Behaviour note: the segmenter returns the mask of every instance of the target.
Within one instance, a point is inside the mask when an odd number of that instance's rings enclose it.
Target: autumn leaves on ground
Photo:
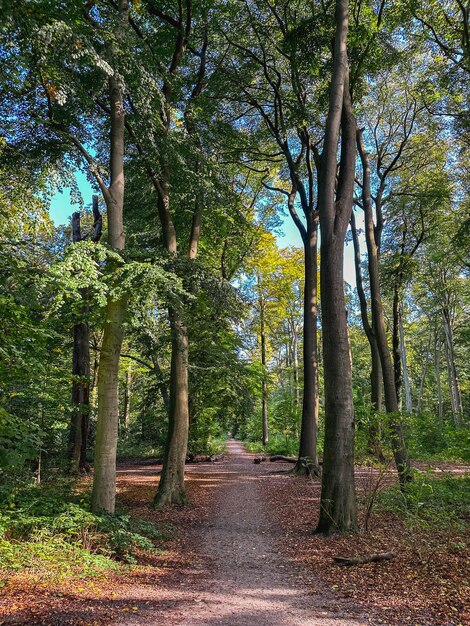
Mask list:
[[[105,574],[55,580],[44,571],[19,574],[1,582],[0,624],[157,624],[263,626],[275,623],[293,626],[364,625],[368,624],[463,625],[469,621],[468,540],[464,524],[441,529],[411,525],[397,515],[374,506],[368,520],[368,530],[344,536],[321,537],[313,534],[318,513],[320,481],[291,477],[285,464],[267,462],[256,465],[239,443],[229,442],[227,454],[221,461],[187,466],[188,506],[156,511],[150,506],[155,491],[158,467],[146,464],[122,465],[118,473],[118,507],[142,519],[155,521],[172,536],[158,545],[159,550],[139,550],[136,563]],[[362,466],[356,471],[358,491],[362,501],[362,523],[372,496],[395,478]],[[354,556],[391,550],[396,556],[393,560],[349,567],[335,565],[332,556]],[[442,479],[470,472],[470,467],[454,465],[434,467],[431,471]]]

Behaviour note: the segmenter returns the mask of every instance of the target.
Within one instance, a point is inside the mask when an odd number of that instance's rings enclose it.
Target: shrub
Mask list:
[[[383,491],[378,495],[376,505],[380,509],[390,511],[406,519],[408,525],[431,530],[439,530],[462,529],[468,524],[470,512],[470,476],[446,476],[439,478],[432,476],[420,475],[408,486],[406,492],[402,492],[397,485]]]
[[[0,569],[5,572],[28,570],[40,575],[53,575],[56,579],[74,575],[85,576],[107,569],[116,569],[118,561],[126,563],[135,563],[137,550],[156,551],[155,542],[164,540],[167,533],[154,523],[126,514],[95,514],[90,511],[88,497],[73,494],[70,480],[42,487],[31,485],[22,489],[13,489],[2,501],[3,505],[0,509]]]

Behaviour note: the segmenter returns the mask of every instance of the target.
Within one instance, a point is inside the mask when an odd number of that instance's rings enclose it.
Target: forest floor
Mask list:
[[[469,556],[462,547],[468,539],[455,534],[413,533],[400,518],[389,513],[372,513],[368,532],[325,538],[312,534],[319,510],[320,480],[295,479],[287,473],[288,466],[280,463],[253,464],[254,455],[246,453],[240,443],[230,441],[227,455],[222,462],[192,465],[187,467],[187,486],[190,505],[157,512],[149,507],[156,488],[158,466],[131,464],[119,467],[118,476],[118,506],[140,517],[174,526],[172,538],[164,544],[161,554],[142,553],[138,566],[102,577],[54,585],[22,576],[13,577],[0,591],[0,624],[149,626],[164,624],[168,626],[355,626],[378,625],[449,626],[470,624]],[[336,565],[331,557],[374,553],[393,550],[397,557],[392,560],[347,568]],[[377,474],[367,468],[359,468],[357,473],[358,491],[371,493],[377,483]],[[445,472],[464,473],[470,468],[452,464],[437,469]]]

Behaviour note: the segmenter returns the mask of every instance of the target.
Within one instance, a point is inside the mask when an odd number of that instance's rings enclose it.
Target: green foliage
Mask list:
[[[21,571],[26,568],[31,569],[40,576],[53,576],[58,579],[76,576],[86,577],[104,570],[118,567],[117,562],[135,563],[138,550],[156,551],[156,543],[161,543],[167,536],[168,531],[152,522],[121,513],[113,515],[90,513],[88,496],[74,495],[71,482],[57,481],[44,486],[14,487],[11,483],[3,487],[0,494],[2,505],[0,512],[0,567],[3,572]]]
[[[26,423],[21,419],[14,415],[8,414],[0,405],[0,477],[2,473],[17,473],[21,471],[27,461],[31,461],[36,457],[41,444],[40,436],[37,429]]]
[[[468,524],[470,509],[470,477],[466,476],[457,477],[448,475],[443,477],[437,477],[430,475],[416,475],[414,481],[407,488],[406,492],[401,491],[398,485],[380,492],[377,499],[376,506],[380,509],[390,511],[404,517],[409,525],[429,529],[444,530],[453,528],[462,529]]]
[[[268,442],[267,446],[263,446],[260,441],[249,441],[244,443],[248,451],[253,452],[258,452],[270,455],[298,456],[299,443],[297,438],[291,436],[273,435]]]
[[[455,428],[453,424],[448,422],[440,423],[433,414],[421,414],[406,417],[406,427],[411,458],[427,459],[470,462],[470,427]]]

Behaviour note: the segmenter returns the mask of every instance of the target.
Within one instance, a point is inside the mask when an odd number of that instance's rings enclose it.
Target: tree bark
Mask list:
[[[410,480],[409,462],[407,456],[400,415],[396,385],[396,377],[386,334],[385,319],[380,286],[379,263],[379,251],[380,239],[377,243],[373,216],[371,198],[370,173],[370,166],[368,156],[363,143],[361,131],[358,130],[356,138],[362,165],[363,175],[362,201],[365,220],[365,229],[368,258],[368,265],[371,299],[372,328],[380,360],[384,389],[385,408],[389,418],[391,433],[391,442],[400,483],[404,484]]]
[[[442,313],[445,341],[448,375],[450,400],[452,413],[455,425],[458,427],[462,427],[462,421],[463,409],[455,362],[455,355],[452,328],[450,310],[446,307],[442,309]]]
[[[338,565],[347,566],[351,566],[360,564],[364,564],[372,562],[379,562],[385,560],[389,560],[394,558],[395,554],[391,552],[383,552],[385,553],[380,553],[360,556],[356,557],[333,557],[333,559]]]
[[[188,381],[188,336],[186,327],[180,316],[173,308],[169,312],[172,337],[172,354],[171,359],[169,417],[167,442],[160,482],[154,502],[156,506],[162,507],[168,504],[184,504],[186,500],[184,484],[184,469],[188,442],[189,426]]]
[[[86,464],[86,441],[88,433],[89,405],[90,354],[89,347],[89,328],[87,322],[82,322],[74,325],[73,334],[73,357],[72,372],[73,376],[72,389],[72,421],[70,434],[71,452],[71,471],[77,473],[84,469]]]
[[[303,360],[304,366],[304,382],[301,427],[298,460],[293,473],[300,474],[319,474],[317,447],[318,410],[318,378],[317,335],[317,226],[315,222],[311,228],[307,228],[307,236],[304,242],[304,259],[305,267],[304,290]]]
[[[129,426],[130,418],[131,411],[130,410],[132,391],[132,373],[130,367],[126,371],[126,376],[124,392],[123,407],[123,427],[127,430]]]
[[[123,296],[117,298],[111,295],[108,299],[106,307],[103,340],[100,356],[98,375],[98,408],[94,466],[94,474],[91,507],[93,511],[104,510],[113,514],[115,507],[116,457],[118,431],[119,409],[118,379],[120,355],[124,332],[124,321],[127,305],[127,298]],[[120,251],[124,249],[125,239],[123,220],[124,187],[124,148],[125,114],[123,100],[123,87],[116,72],[108,81],[109,88],[111,129],[110,134],[110,185],[105,196],[108,219],[108,244],[115,250]],[[129,8],[127,0],[119,0],[118,9],[121,17],[116,36],[120,40],[127,25]]]
[[[298,411],[300,404],[300,397],[299,374],[299,365],[298,350],[299,338],[297,325],[293,322],[292,326],[293,338],[292,336],[293,351],[293,373],[294,391],[296,411]],[[297,434],[297,422],[296,420],[295,431]]]
[[[77,474],[82,466],[82,442],[84,433],[83,422],[87,420],[89,408],[89,385],[90,367],[89,334],[88,323],[84,320],[73,326],[72,387],[72,416],[70,434],[70,471]],[[82,240],[80,220],[80,212],[75,212],[72,216],[72,239],[74,243]],[[80,314],[85,318],[88,311],[88,307],[84,301]],[[86,297],[85,290],[81,290],[81,296],[85,301]]]
[[[261,361],[263,373],[262,382],[262,438],[263,446],[267,445],[269,440],[268,423],[268,402],[267,379],[266,346],[265,321],[265,305],[261,291],[261,285],[259,284],[260,278],[258,274],[259,299],[258,297],[260,312],[260,329],[261,351]]]
[[[355,132],[356,124],[350,101],[347,52],[348,14],[348,0],[336,0],[336,31],[330,96],[323,151],[321,157],[318,198],[321,234],[321,260],[320,267],[325,395],[325,437],[320,510],[320,516],[316,531],[320,533],[342,532],[354,528],[356,524],[356,504],[354,474],[354,410],[353,406],[351,361],[344,294],[343,264],[345,235],[352,211],[355,162]],[[342,130],[341,145],[340,172],[335,196],[337,165],[337,151],[340,126]]]
[[[187,450],[189,431],[189,411],[188,360],[189,340],[187,328],[181,313],[170,307],[169,316],[172,339],[171,349],[170,388],[168,411],[168,432],[163,467],[160,481],[154,501],[155,506],[163,507],[169,504],[184,504],[186,500],[184,481],[184,469]],[[170,185],[168,168],[164,168],[162,181],[159,186],[159,213],[165,247],[170,254],[177,255],[177,243],[176,232],[170,210]],[[188,257],[194,259],[197,253],[200,230],[200,218],[193,218]],[[196,212],[200,211],[196,206]]]
[[[443,409],[442,388],[440,372],[440,347],[441,349],[440,339],[437,331],[435,336],[434,353],[434,364],[436,381],[437,391],[437,398],[438,404],[437,409],[439,421],[442,427],[443,423]]]
[[[405,409],[408,414],[411,414],[412,410],[412,402],[411,389],[408,372],[407,361],[407,356],[404,332],[403,323],[403,311],[400,309],[399,328],[400,352],[401,356],[401,360],[403,375],[403,384],[405,392]]]
[[[429,360],[431,345],[432,334],[430,333],[428,342],[424,356],[423,367],[420,381],[420,385],[417,406],[417,413],[420,414],[422,408],[424,391],[425,384],[427,372],[428,372]]]
[[[87,447],[90,412],[90,336],[89,325],[86,320],[89,310],[87,289],[80,289],[83,304],[81,310],[82,321],[74,325],[73,331],[72,386],[72,417],[70,433],[70,468],[73,473],[78,473],[87,469]],[[94,194],[92,199],[94,222],[91,237],[92,242],[98,242],[102,233],[102,218],[98,206],[98,197]],[[81,230],[80,213],[75,211],[72,216],[72,242],[78,242],[83,239]]]
[[[351,231],[353,240],[355,264],[356,285],[359,299],[362,324],[368,340],[371,354],[371,371],[370,375],[371,387],[371,421],[368,434],[370,452],[380,460],[384,460],[380,439],[381,435],[380,419],[378,414],[382,408],[382,385],[383,385],[380,355],[377,344],[376,335],[373,328],[369,321],[367,302],[362,277],[360,245],[356,225],[354,210],[351,215]],[[363,189],[368,190],[365,182],[363,182]]]

